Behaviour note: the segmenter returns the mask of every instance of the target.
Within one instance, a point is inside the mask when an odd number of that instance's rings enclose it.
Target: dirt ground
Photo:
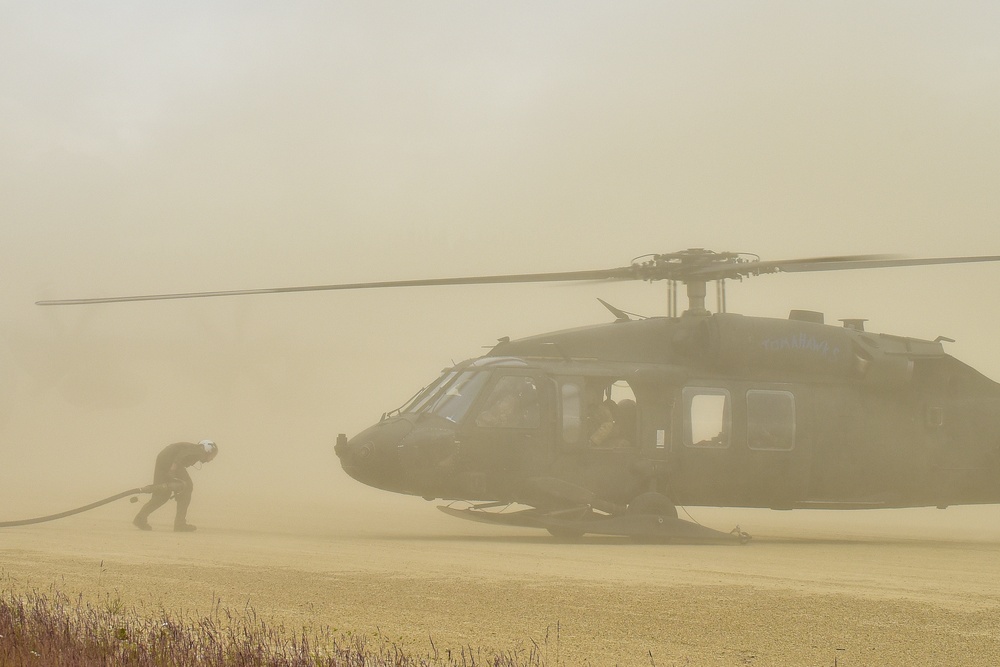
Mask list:
[[[326,626],[386,638],[421,656],[465,647],[528,652],[536,643],[549,665],[982,665],[1000,665],[1000,507],[868,512],[791,512],[691,509],[701,523],[729,530],[738,520],[755,538],[745,546],[677,544],[643,545],[617,539],[586,538],[576,543],[562,543],[536,531],[478,525],[443,516],[427,502],[389,497],[366,512],[320,506],[275,509],[274,501],[251,512],[193,506],[198,532],[178,535],[169,530],[170,506],[153,516],[154,532],[139,532],[128,523],[136,507],[124,501],[81,515],[34,526],[0,529],[0,581],[4,590],[58,591],[100,604],[119,600],[141,611],[201,615],[218,605],[240,611],[250,605],[265,620],[291,628]]]

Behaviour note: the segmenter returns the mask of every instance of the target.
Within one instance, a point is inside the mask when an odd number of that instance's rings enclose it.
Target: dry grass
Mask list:
[[[530,650],[500,653],[467,647],[456,651],[439,651],[434,647],[431,655],[419,656],[409,654],[381,635],[365,636],[329,628],[293,631],[282,626],[270,627],[249,607],[238,613],[217,607],[209,617],[187,619],[163,612],[156,618],[144,617],[133,609],[126,610],[120,600],[111,598],[96,606],[79,598],[74,601],[57,592],[18,594],[7,591],[0,599],[0,667],[55,665],[63,667],[119,666],[142,667],[222,666],[229,667],[313,667],[332,666],[357,667],[475,666],[517,667],[546,665],[547,644],[533,644]]]

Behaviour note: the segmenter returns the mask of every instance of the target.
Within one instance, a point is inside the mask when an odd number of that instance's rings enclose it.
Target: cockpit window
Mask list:
[[[436,393],[433,402],[420,407],[431,413],[457,423],[463,418],[490,375],[488,372],[482,372],[464,371],[448,385],[444,385],[444,391]]]
[[[540,421],[539,398],[536,384],[533,378],[522,376],[504,376],[499,379],[489,396],[483,409],[476,418],[476,425],[483,427],[518,428],[538,428]]]
[[[420,391],[404,405],[398,411],[402,413],[408,413],[419,412],[438,392],[440,388],[446,385],[457,375],[457,371],[451,370],[441,374],[435,381]]]

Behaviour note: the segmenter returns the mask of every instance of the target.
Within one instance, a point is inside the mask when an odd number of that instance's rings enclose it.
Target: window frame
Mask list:
[[[746,432],[748,448],[753,451],[770,451],[783,452],[795,450],[797,433],[795,396],[793,392],[787,390],[769,389],[747,389],[746,394]],[[786,447],[780,446],[755,446],[753,442],[752,433],[758,429],[751,424],[754,416],[751,395],[768,395],[772,397],[783,396],[789,398],[790,414],[790,419],[779,426],[780,429],[786,427],[790,424],[790,432],[784,440],[790,444]]]
[[[731,448],[733,439],[732,408],[732,394],[728,389],[721,387],[687,386],[682,388],[683,408],[683,439],[685,447],[696,450],[717,450]],[[721,421],[719,435],[723,437],[716,443],[712,440],[701,440],[697,443],[693,441],[694,431],[694,422],[693,418],[694,399],[700,396],[719,396],[723,398]],[[703,442],[708,444],[698,444]]]

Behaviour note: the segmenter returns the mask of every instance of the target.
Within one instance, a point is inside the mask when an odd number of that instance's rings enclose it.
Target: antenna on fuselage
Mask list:
[[[596,299],[615,316],[617,321],[630,321],[631,319],[628,313],[612,305],[606,301],[600,298]]]

